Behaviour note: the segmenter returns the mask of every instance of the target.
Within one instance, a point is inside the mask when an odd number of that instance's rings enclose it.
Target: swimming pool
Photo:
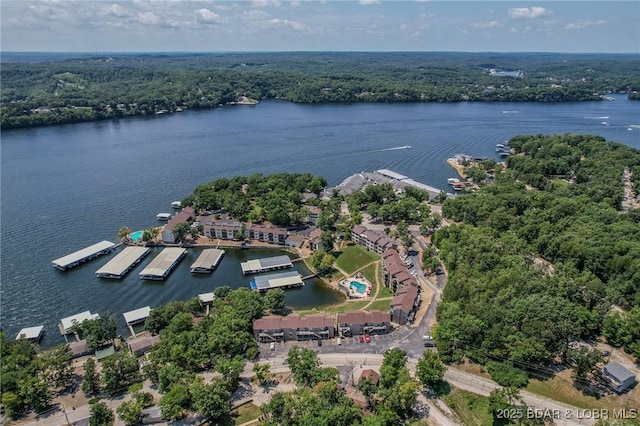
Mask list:
[[[350,288],[355,288],[356,292],[360,293],[361,294],[365,294],[367,290],[367,285],[361,283],[356,281],[351,281],[349,285]]]
[[[141,239],[144,232],[145,231],[140,230],[130,234],[130,236],[131,240],[136,241],[140,240]]]

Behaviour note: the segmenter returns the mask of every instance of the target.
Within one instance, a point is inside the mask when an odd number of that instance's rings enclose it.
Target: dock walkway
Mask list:
[[[103,278],[120,279],[123,277],[150,252],[150,248],[142,247],[130,246],[127,247],[96,272],[96,276]]]
[[[149,265],[139,273],[140,279],[151,280],[164,280],[187,253],[187,249],[175,247],[176,248],[170,247],[171,248],[166,248],[151,261]]]

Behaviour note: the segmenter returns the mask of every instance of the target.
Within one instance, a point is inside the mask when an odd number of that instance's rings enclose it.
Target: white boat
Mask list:
[[[171,203],[171,207],[175,209],[180,209],[181,207],[181,201],[174,201]]]
[[[171,217],[172,216],[171,213],[160,213],[156,215],[157,220],[164,221],[168,221]]]
[[[505,147],[504,144],[501,144],[500,143],[496,144],[496,146],[497,150],[498,148],[503,149]]]
[[[454,185],[452,184],[456,183],[460,182],[458,178],[449,178],[448,177],[447,182],[449,185]]]

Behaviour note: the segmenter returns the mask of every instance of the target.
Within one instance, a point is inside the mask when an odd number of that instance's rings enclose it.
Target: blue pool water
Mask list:
[[[355,288],[357,292],[364,295],[367,289],[367,285],[360,283],[356,281],[352,281],[349,286],[351,287],[349,288]]]
[[[141,239],[144,231],[140,230],[141,231],[137,231],[131,234],[130,233],[130,237],[133,241],[137,241]]]

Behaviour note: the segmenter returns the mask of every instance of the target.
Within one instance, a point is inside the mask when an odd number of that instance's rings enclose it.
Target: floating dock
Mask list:
[[[440,189],[418,182],[406,176],[393,171],[388,169],[380,169],[375,172],[385,177],[399,181],[405,184],[428,192],[432,198],[438,196],[441,191]]]
[[[221,260],[224,254],[224,250],[214,249],[204,249],[195,262],[190,267],[192,273],[211,273],[217,266]]]
[[[294,267],[289,257],[285,255],[281,256],[278,256],[251,260],[241,263],[241,266],[243,274],[252,274]]]
[[[128,328],[129,328],[131,335],[135,337],[135,333],[132,326],[139,323],[144,322],[149,315],[152,309],[148,306],[123,313],[124,318]]]
[[[34,327],[30,327],[21,329],[16,337],[16,340],[25,339],[31,342],[39,342],[44,334],[44,326],[38,326]]]
[[[52,261],[53,266],[58,269],[64,271],[72,268],[80,264],[98,257],[104,254],[111,252],[117,246],[113,243],[108,241],[102,241],[93,245],[60,258]]]
[[[280,288],[284,289],[304,286],[304,282],[301,275],[295,271],[285,272],[256,276],[250,283],[250,288],[257,291],[264,292],[273,289]]]
[[[73,332],[71,329],[74,325],[78,325],[87,320],[94,320],[99,319],[99,314],[91,314],[90,311],[85,311],[78,314],[68,317],[61,319],[61,324],[60,322],[59,328],[61,335],[65,336]]]
[[[187,253],[187,249],[181,248],[166,248],[152,260],[147,267],[140,272],[139,275],[141,279],[150,280],[164,280]]]
[[[100,269],[96,271],[96,276],[103,278],[121,279],[125,275],[149,253],[151,249],[144,247],[126,247],[123,251],[118,254]]]

